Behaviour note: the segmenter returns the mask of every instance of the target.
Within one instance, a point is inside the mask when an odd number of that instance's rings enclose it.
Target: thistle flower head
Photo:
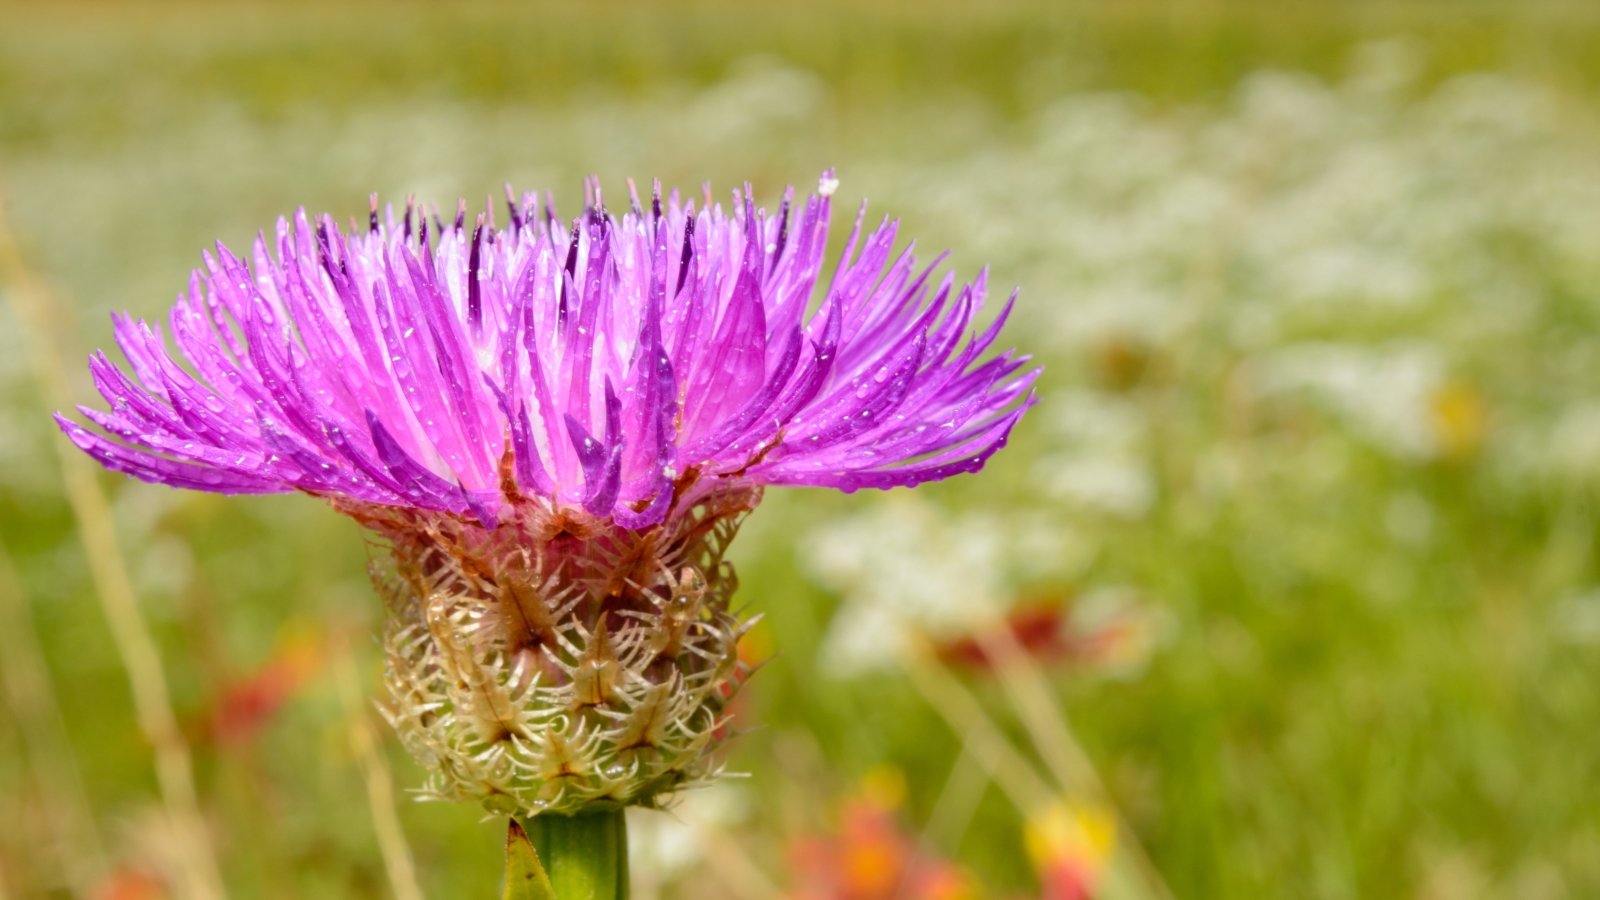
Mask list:
[[[863,206],[843,257],[819,293],[835,186],[831,172],[801,206],[787,192],[775,216],[756,208],[747,186],[730,208],[653,192],[647,208],[630,189],[630,212],[614,217],[591,182],[585,211],[569,224],[533,195],[508,195],[505,228],[490,209],[469,219],[464,202],[449,221],[416,208],[372,210],[367,224],[342,231],[329,217],[283,220],[242,259],[219,244],[174,307],[169,321],[182,364],[152,325],[119,316],[114,330],[132,373],[95,353],[89,369],[110,410],[79,409],[99,432],[57,415],[66,436],[108,468],[157,483],[224,493],[300,491],[321,496],[383,537],[389,552],[372,573],[391,610],[386,640],[388,716],[430,774],[428,794],[479,801],[502,813],[572,812],[596,805],[645,804],[714,770],[710,751],[727,731],[725,705],[746,674],[736,644],[746,624],[729,607],[735,579],[722,553],[765,485],[907,486],[981,468],[1032,402],[1026,358],[989,353],[1011,304],[980,332],[973,324],[987,293],[984,275],[966,286],[896,249],[897,222],[865,229]]]
[[[188,367],[174,360],[155,327],[120,316],[115,336],[131,365],[132,377],[97,352],[90,371],[110,410],[80,409],[103,435],[58,415],[67,437],[108,468],[158,483],[224,493],[299,491],[367,503],[475,516],[488,527],[523,500],[576,509],[636,530],[660,523],[683,497],[731,485],[816,485],[845,489],[913,485],[982,467],[1023,413],[1033,375],[1009,352],[985,357],[1006,315],[975,336],[972,323],[986,296],[986,276],[963,286],[896,247],[898,222],[864,229],[864,205],[843,257],[815,301],[833,205],[827,189],[796,206],[788,193],[774,216],[756,208],[748,190],[735,194],[731,211],[659,194],[614,218],[591,185],[588,208],[568,225],[531,194],[510,200],[505,228],[489,212],[442,221],[409,205],[401,216],[374,208],[366,227],[344,233],[329,217],[280,220],[272,236],[259,236],[246,260],[218,244],[171,311],[169,326]]]

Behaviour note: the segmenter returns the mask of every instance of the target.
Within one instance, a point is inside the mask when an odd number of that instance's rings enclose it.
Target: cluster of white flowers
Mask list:
[[[864,513],[829,523],[807,535],[799,555],[815,579],[849,599],[832,622],[823,647],[824,671],[844,675],[893,665],[914,637],[946,639],[967,635],[976,629],[990,627],[1015,606],[1020,586],[1077,575],[1088,562],[1088,544],[1068,531],[1063,523],[1035,512],[1003,517],[988,513],[949,514],[943,507],[913,494],[894,494],[871,506]]]
[[[1092,560],[1093,546],[1060,517],[1037,511],[1003,517],[987,514],[950,515],[939,505],[911,494],[889,496],[863,514],[827,524],[808,535],[799,554],[814,579],[847,599],[830,623],[821,648],[820,670],[833,676],[849,678],[895,667],[918,641],[948,642],[997,628],[1006,616],[1032,600],[1028,587],[1043,584],[1061,585],[1082,576]],[[1101,661],[1102,674],[1115,675],[1138,670],[1153,643],[1164,636],[1167,621],[1148,610],[1139,591],[1124,584],[1099,584],[1070,599],[1057,597],[1058,637],[1067,641],[1122,624],[1133,626],[1126,647]]]
[[[1221,504],[1267,466],[1282,480],[1335,495],[1350,492],[1354,454],[1372,451],[1400,466],[1472,458],[1494,471],[1600,484],[1600,411],[1593,401],[1600,351],[1591,331],[1559,324],[1600,318],[1600,132],[1594,112],[1557,86],[1505,74],[1475,74],[1424,84],[1425,61],[1414,46],[1395,40],[1362,48],[1342,80],[1263,70],[1244,80],[1224,104],[1175,108],[1126,94],[1068,95],[1036,112],[1013,136],[970,154],[887,162],[866,173],[875,190],[905,197],[904,212],[962,235],[962,250],[1024,286],[1017,340],[1042,353],[1049,368],[1040,406],[1018,435],[1019,458],[999,458],[1039,486],[1028,514],[1047,523],[1032,533],[1059,536],[1057,553],[1090,558],[1102,522],[1140,522],[1164,503],[1163,460],[1187,479],[1174,490]],[[876,518],[826,531],[815,547],[818,580],[847,597],[826,651],[844,659],[865,655],[870,638],[912,624],[936,632],[962,620],[961,604],[993,610],[1016,531],[1000,520],[978,524],[886,499]],[[1434,530],[1427,500],[1403,493],[1385,505],[1384,528],[1400,543],[1424,542]],[[870,534],[873,551],[852,569],[840,562]]]
[[[1411,83],[1418,62],[1405,44],[1384,44],[1360,54],[1351,77],[1335,85],[1295,73],[1264,71],[1248,78],[1222,109],[1164,109],[1133,95],[1071,95],[1033,117],[1022,136],[973,157],[873,172],[875,179],[899,182],[920,214],[958,218],[983,210],[1004,210],[965,232],[977,243],[976,256],[998,261],[1048,301],[1022,307],[1068,350],[1079,351],[1107,337],[1134,337],[1155,343],[1221,337],[1242,350],[1275,344],[1313,329],[1399,328],[1421,311],[1474,318],[1444,330],[1440,338],[1532,322],[1538,292],[1524,267],[1506,263],[1507,241],[1529,241],[1551,263],[1576,277],[1600,275],[1600,165],[1596,137],[1582,122],[1593,113],[1574,107],[1554,88],[1504,75],[1467,75],[1430,89]]]
[[[1034,468],[1034,477],[1047,493],[1072,509],[1133,519],[1145,514],[1156,500],[1156,482],[1147,459],[1149,427],[1141,410],[1125,398],[1095,391],[1081,390],[1054,393],[1040,412],[1050,430],[1049,451],[1042,455]]]
[[[1437,454],[1439,437],[1430,408],[1445,388],[1446,374],[1439,347],[1417,342],[1394,346],[1362,346],[1350,344],[1301,343],[1288,345],[1255,355],[1256,388],[1263,396],[1299,395],[1324,406],[1343,419],[1357,435],[1400,456],[1427,458]]]
[[[915,633],[958,635],[1004,611],[1006,603],[1005,556],[1010,535],[999,520],[979,513],[946,518],[941,509],[911,496],[895,496],[861,514],[836,521],[810,535],[800,555],[818,579],[850,599],[833,620],[822,650],[822,671],[848,676],[871,668],[895,665]]]

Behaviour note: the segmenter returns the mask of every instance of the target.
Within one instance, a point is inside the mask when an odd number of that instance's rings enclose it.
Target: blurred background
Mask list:
[[[1046,364],[1040,404],[983,474],[912,493],[771,492],[734,547],[746,604],[765,617],[744,650],[766,664],[744,693],[730,779],[633,823],[638,898],[1555,898],[1600,896],[1600,537],[1600,8],[1591,3],[822,2],[768,6],[728,1],[684,4],[15,4],[0,15],[0,553],[0,896],[147,900],[179,896],[193,871],[215,867],[231,897],[492,897],[505,823],[473,808],[411,802],[419,774],[373,711],[379,672],[364,534],[317,502],[295,496],[231,499],[161,489],[108,476],[69,456],[47,413],[70,402],[97,402],[81,361],[110,342],[109,311],[160,318],[214,239],[239,247],[296,205],[359,218],[371,192],[438,203],[539,187],[575,212],[587,174],[619,194],[627,177],[727,192],[749,179],[765,204],[837,165],[843,202],[898,216],[925,256],[950,247],[956,272],[1023,289],[1009,339]]]

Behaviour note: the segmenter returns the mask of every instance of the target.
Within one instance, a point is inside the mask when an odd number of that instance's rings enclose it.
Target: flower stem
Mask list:
[[[549,814],[526,818],[518,822],[537,857],[532,863],[543,875],[551,896],[557,900],[627,900],[629,894],[625,816],[621,809],[569,815]],[[512,893],[511,886],[517,882],[530,880],[527,876],[515,877],[514,869],[523,864],[512,845],[508,843],[507,864],[508,897],[524,895]],[[516,839],[516,828],[512,828],[512,844]],[[538,892],[526,896],[539,897]]]

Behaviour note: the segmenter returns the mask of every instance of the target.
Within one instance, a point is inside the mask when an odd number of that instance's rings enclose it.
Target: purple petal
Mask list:
[[[631,190],[632,210],[614,219],[601,208],[598,183],[588,184],[589,206],[568,227],[534,194],[506,194],[511,224],[499,230],[490,211],[468,229],[464,203],[451,224],[407,206],[402,222],[370,205],[366,228],[345,235],[329,217],[311,218],[302,210],[256,238],[244,260],[220,244],[206,254],[168,317],[175,348],[145,322],[114,316],[113,335],[128,361],[120,367],[99,352],[89,358],[89,374],[110,409],[82,413],[102,434],[58,418],[67,437],[106,467],[159,483],[220,492],[302,491],[470,517],[490,529],[519,498],[574,505],[626,528],[651,528],[718,491],[764,484],[824,485],[846,490],[916,484],[979,468],[1001,446],[1033,401],[1026,357],[992,352],[1016,295],[980,335],[968,331],[986,295],[987,273],[965,286],[943,271],[943,255],[921,266],[892,219],[867,229],[865,204],[819,298],[833,206],[829,196],[781,197],[775,216],[758,209],[747,185],[726,209],[707,198],[699,208],[656,185],[647,210]]]

